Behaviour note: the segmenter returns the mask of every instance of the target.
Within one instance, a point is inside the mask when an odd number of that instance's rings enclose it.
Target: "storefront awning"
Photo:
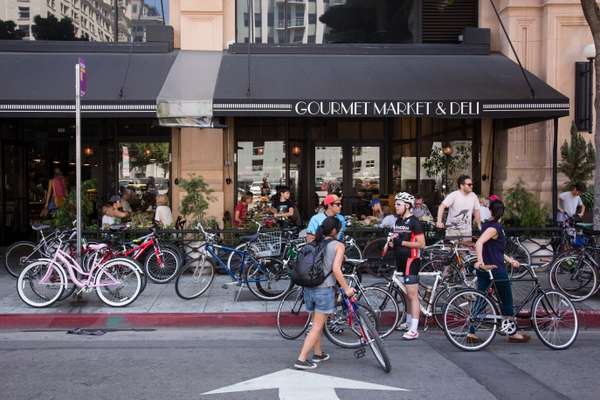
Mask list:
[[[90,53],[0,52],[0,83],[0,117],[67,117],[74,116],[75,80],[75,66],[79,57],[85,60],[87,72],[87,94],[82,99],[82,117],[156,117],[156,99],[177,53],[129,53],[125,52],[115,53],[98,52]]]
[[[171,68],[157,99],[157,115],[162,126],[188,127],[210,127],[212,122],[212,99],[223,52],[207,51],[180,51]]]
[[[534,98],[519,66],[503,55],[447,55],[317,54],[230,54],[224,54],[214,96],[213,116],[288,116],[311,117],[382,117],[425,116],[437,118],[479,118],[540,120],[569,115],[569,99],[529,72],[525,72],[535,92]]]

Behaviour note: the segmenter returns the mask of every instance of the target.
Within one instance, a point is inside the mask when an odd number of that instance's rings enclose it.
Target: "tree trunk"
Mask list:
[[[584,15],[590,27],[592,34],[596,51],[594,63],[595,69],[595,102],[594,100],[596,118],[595,121],[594,143],[595,143],[596,158],[594,176],[594,196],[593,219],[594,230],[600,230],[600,139],[600,10],[595,0],[581,0],[582,7]]]

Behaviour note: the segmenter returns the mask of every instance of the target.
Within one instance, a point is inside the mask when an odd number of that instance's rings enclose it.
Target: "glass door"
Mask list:
[[[7,244],[22,239],[24,234],[29,230],[27,182],[26,175],[27,167],[25,147],[21,144],[13,142],[4,142],[2,148],[2,198],[0,204],[2,208],[2,243]]]
[[[351,213],[359,216],[363,215],[367,216],[371,214],[369,204],[373,198],[377,198],[381,193],[381,146],[352,146],[352,187],[351,193],[352,197]]]
[[[314,203],[320,204],[327,194],[334,193],[342,196],[344,189],[344,154],[342,146],[315,146],[314,171]]]

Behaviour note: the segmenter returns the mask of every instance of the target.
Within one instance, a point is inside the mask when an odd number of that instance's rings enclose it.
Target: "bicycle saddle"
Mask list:
[[[96,243],[92,244],[89,244],[88,247],[93,251],[97,251],[108,247],[108,245],[104,243]]]
[[[52,226],[45,224],[36,223],[31,225],[32,229],[36,231],[42,231],[50,228]]]
[[[256,240],[260,234],[256,233],[255,234],[242,236],[239,238],[240,242],[244,242],[242,243],[248,242],[252,242]]]
[[[345,259],[345,262],[351,264],[356,265],[360,265],[368,261],[366,260],[368,259]]]

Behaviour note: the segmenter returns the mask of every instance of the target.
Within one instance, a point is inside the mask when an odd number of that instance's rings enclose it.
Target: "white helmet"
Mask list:
[[[395,199],[397,201],[401,201],[405,203],[410,204],[411,207],[414,207],[415,202],[415,198],[412,194],[405,192],[400,192],[396,194]]]

